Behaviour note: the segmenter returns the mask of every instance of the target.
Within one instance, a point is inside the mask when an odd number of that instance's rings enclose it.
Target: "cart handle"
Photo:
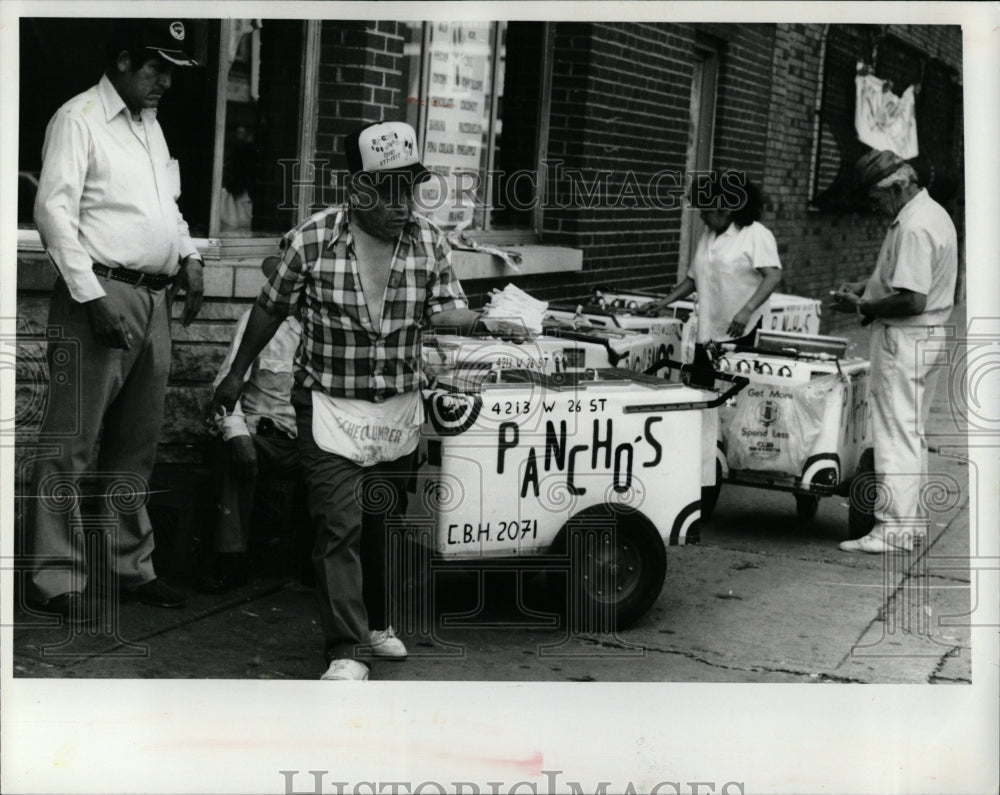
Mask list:
[[[714,408],[722,405],[741,391],[750,383],[750,379],[744,376],[713,370],[713,379],[729,382],[731,386],[712,400],[703,405],[708,408]],[[684,364],[674,360],[663,358],[656,362],[644,371],[644,375],[654,375],[656,371],[665,368],[672,370],[677,370],[682,373],[691,373],[694,369],[692,365]],[[703,387],[693,387],[710,391],[716,390]]]

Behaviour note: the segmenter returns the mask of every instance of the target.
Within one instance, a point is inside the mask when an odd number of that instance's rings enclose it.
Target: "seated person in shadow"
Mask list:
[[[246,378],[246,386],[240,399],[228,415],[216,415],[217,437],[212,441],[210,451],[217,496],[214,537],[215,570],[198,581],[197,588],[203,592],[220,594],[249,583],[248,547],[255,488],[259,475],[301,481],[302,474],[299,462],[295,413],[290,401],[293,382],[293,359],[301,334],[301,326],[297,317],[289,316],[257,358]],[[239,320],[230,348],[214,382],[216,387],[228,373],[243,336],[250,313],[248,309]],[[261,269],[268,279],[280,263],[279,257],[264,258]]]
[[[253,203],[250,192],[253,183],[255,150],[252,140],[241,138],[227,158],[223,169],[223,186],[221,190],[219,209],[220,217],[220,237],[238,237],[252,235]]]

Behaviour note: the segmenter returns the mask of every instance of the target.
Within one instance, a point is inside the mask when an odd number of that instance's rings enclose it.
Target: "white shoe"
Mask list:
[[[376,657],[398,659],[406,658],[408,653],[406,648],[402,641],[395,636],[393,628],[390,626],[384,630],[372,630],[370,634],[370,643],[372,655]]]
[[[863,552],[871,554],[879,554],[908,552],[912,551],[913,542],[909,535],[899,536],[900,543],[896,545],[889,544],[881,537],[869,534],[860,538],[841,542],[839,547],[842,551],[853,552]]]
[[[327,670],[320,678],[321,680],[332,681],[330,680],[339,681],[345,680],[352,681],[364,681],[368,679],[369,673],[369,669],[367,665],[356,660],[345,658],[331,660]]]

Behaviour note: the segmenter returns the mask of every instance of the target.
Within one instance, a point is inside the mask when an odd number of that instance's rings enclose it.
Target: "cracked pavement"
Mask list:
[[[372,678],[383,680],[964,683],[972,680],[967,613],[972,605],[967,494],[936,515],[929,540],[910,555],[876,556],[840,552],[836,543],[846,535],[847,501],[837,496],[822,500],[816,518],[806,524],[797,519],[790,494],[726,485],[713,520],[704,523],[700,545],[669,548],[666,583],[654,607],[632,627],[612,635],[573,636],[560,629],[548,606],[541,576],[516,577],[510,570],[473,573],[441,572],[434,577],[434,626],[399,626],[411,654],[406,662],[378,662]],[[111,677],[313,679],[322,672],[322,641],[310,590],[292,582],[264,578],[225,598],[193,594],[187,609],[170,611],[129,604],[119,606],[113,631],[72,634],[58,627],[22,626],[15,631],[14,676],[107,678]],[[932,469],[965,479],[967,468],[955,457],[931,454]]]

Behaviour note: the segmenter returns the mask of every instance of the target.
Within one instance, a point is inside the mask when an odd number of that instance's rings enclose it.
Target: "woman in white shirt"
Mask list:
[[[692,194],[693,204],[698,207],[705,226],[686,276],[665,298],[647,304],[642,311],[648,314],[664,314],[668,305],[697,291],[698,299],[695,367],[707,367],[711,364],[704,347],[708,342],[734,342],[738,345],[751,345],[769,297],[781,280],[781,267],[774,235],[759,222],[763,204],[761,191],[740,172],[726,171],[701,184],[696,181]]]

